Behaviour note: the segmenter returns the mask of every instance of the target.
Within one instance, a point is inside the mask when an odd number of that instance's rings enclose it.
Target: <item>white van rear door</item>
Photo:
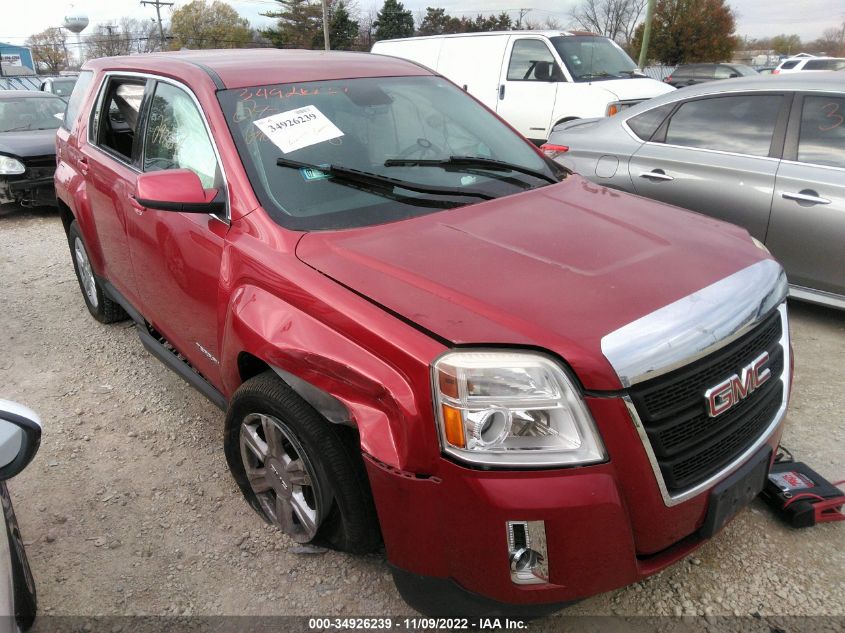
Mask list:
[[[500,75],[509,35],[491,35],[479,34],[455,37],[444,37],[437,67],[437,71],[468,92],[494,111],[497,106]]]
[[[550,132],[551,120],[557,94],[558,82],[562,75],[553,53],[545,37],[527,35],[511,36],[504,63],[502,67],[496,111],[501,116],[526,137],[535,141],[546,141]]]

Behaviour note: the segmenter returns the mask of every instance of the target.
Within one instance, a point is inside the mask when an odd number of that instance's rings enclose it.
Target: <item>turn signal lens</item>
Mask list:
[[[560,154],[568,152],[570,148],[568,146],[546,143],[541,146],[540,149],[546,156],[553,159],[560,155]]]
[[[607,106],[606,115],[609,117],[615,115],[619,112],[621,108],[621,104],[617,102],[613,102]]]
[[[460,448],[464,448],[466,444],[461,411],[448,405],[444,404],[442,408],[444,431],[447,441],[453,446]]]

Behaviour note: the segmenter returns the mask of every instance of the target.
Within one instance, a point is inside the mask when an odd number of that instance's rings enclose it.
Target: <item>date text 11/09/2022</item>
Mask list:
[[[409,630],[523,630],[528,628],[528,623],[523,619],[500,618],[495,617],[487,618],[428,618],[424,617],[414,618],[371,618],[360,617],[356,618],[309,618],[308,623],[308,629],[314,631],[343,630],[388,630],[392,629]]]

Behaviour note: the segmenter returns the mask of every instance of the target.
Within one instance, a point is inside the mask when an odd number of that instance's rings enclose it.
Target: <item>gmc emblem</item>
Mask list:
[[[770,358],[768,352],[764,352],[743,368],[739,375],[735,374],[707,390],[704,395],[707,402],[708,415],[714,418],[724,413],[746,398],[768,380],[772,376],[769,368],[763,368]]]

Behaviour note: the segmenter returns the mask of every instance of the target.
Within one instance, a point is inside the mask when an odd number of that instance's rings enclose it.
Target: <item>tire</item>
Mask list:
[[[324,546],[341,551],[360,554],[376,550],[381,541],[375,509],[356,434],[352,428],[331,424],[291,389],[273,372],[269,370],[243,383],[233,396],[226,417],[224,447],[228,465],[246,500],[264,520],[278,527],[297,542]]]
[[[128,315],[119,304],[110,298],[95,275],[91,266],[86,246],[77,222],[74,220],[70,225],[68,231],[68,242],[77,278],[86,306],[93,317],[103,323],[111,323],[127,319]]]

